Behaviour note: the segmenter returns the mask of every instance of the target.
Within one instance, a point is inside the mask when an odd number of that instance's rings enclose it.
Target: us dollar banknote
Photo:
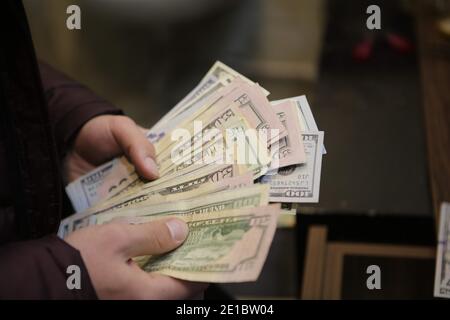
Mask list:
[[[167,133],[168,124],[178,117],[178,121],[186,116],[186,111],[192,109],[196,109],[200,106],[202,101],[234,80],[238,78],[250,84],[254,84],[251,80],[219,61],[217,61],[209,70],[196,87],[189,93],[151,128],[148,135],[152,142],[156,142]],[[262,89],[267,97],[269,92],[263,88]],[[184,113],[181,117],[179,116]]]
[[[435,275],[434,292],[434,296],[437,297],[450,299],[450,203],[442,203],[440,211],[439,230],[437,250]]]
[[[270,146],[270,153],[272,160],[269,170],[273,170],[279,168],[297,164],[306,163],[306,158],[303,143],[301,137],[300,121],[298,120],[296,106],[292,101],[286,101],[278,104],[273,107],[282,124],[286,129],[287,135],[281,138],[275,143]]]
[[[148,272],[156,272],[177,278],[192,281],[219,283],[224,283],[254,281],[258,278],[268,253],[275,231],[278,217],[281,211],[278,206],[263,206],[254,208],[246,208],[203,214],[184,216],[179,216],[186,221],[189,227],[189,234],[186,240],[180,247],[166,255],[145,257],[136,259],[141,268]],[[134,219],[133,223],[146,222],[148,219]]]
[[[269,198],[271,202],[306,203],[313,203],[319,201],[320,183],[322,160],[322,150],[324,136],[324,132],[312,132],[308,133],[301,133],[305,150],[306,158],[306,162],[302,164],[294,165],[281,168],[274,172],[268,173],[261,178],[261,182],[270,185],[270,196]]]
[[[76,212],[82,211],[98,203],[103,200],[107,199],[128,187],[137,181],[140,181],[134,167],[128,161],[125,157],[120,157],[108,162],[103,165],[84,175],[73,182],[66,186],[66,192]]]
[[[72,232],[90,225],[103,224],[118,218],[126,218],[147,216],[152,217],[158,217],[172,215],[186,215],[220,211],[248,207],[254,207],[267,205],[269,201],[268,196],[269,187],[260,184],[232,190],[227,190],[210,194],[206,197],[199,197],[191,199],[183,199],[160,203],[155,203],[150,201],[146,203],[136,203],[130,208],[123,208],[115,210],[111,208],[106,211],[102,210],[85,215],[76,215],[69,217],[61,223],[60,232],[60,236],[65,237]]]
[[[300,131],[305,132],[316,132],[321,131],[318,127],[312,112],[311,108],[307,99],[305,95],[300,95],[302,96],[293,97],[280,100],[272,101],[271,104],[276,105],[284,102],[289,101],[293,103],[297,106],[298,110],[298,116],[300,128]],[[323,154],[326,154],[325,146],[323,146],[322,151]]]
[[[94,220],[90,220],[90,223],[103,224],[118,218],[141,217],[157,217],[175,215],[190,215],[204,213],[210,213],[227,210],[251,207],[265,206],[269,203],[268,194],[269,189],[266,185],[256,184],[255,185],[237,189],[227,190],[210,194],[206,197],[199,197],[186,199],[182,199],[178,201],[169,202],[147,205],[142,205],[134,208],[100,213],[93,216]],[[74,221],[74,224],[79,223],[84,223],[81,221]]]
[[[207,184],[219,184],[218,187],[220,187],[222,181],[240,177],[243,177],[247,180],[252,179],[245,175],[244,167],[236,165],[221,165],[203,166],[188,172],[182,175],[167,179],[159,179],[153,182],[143,185],[140,191],[134,192],[127,196],[113,198],[69,217],[63,220],[57,233],[63,238],[71,231],[71,221],[88,221],[86,218],[94,214],[127,207],[133,205],[151,202],[168,195],[177,195],[198,189]],[[81,222],[76,225],[79,226]]]

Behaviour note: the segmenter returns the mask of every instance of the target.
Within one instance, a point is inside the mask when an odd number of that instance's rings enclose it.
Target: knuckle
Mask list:
[[[153,242],[153,246],[155,251],[158,252],[162,251],[164,249],[165,245],[164,241],[160,235],[159,236],[159,232],[158,234],[154,235],[152,240]]]
[[[156,244],[159,251],[165,251],[167,247],[168,243],[168,241],[164,238],[166,237],[159,236],[155,238],[157,239]]]
[[[171,238],[169,235],[169,231],[166,226],[165,228],[161,227],[157,229],[155,233],[153,233],[153,239],[154,247],[157,252],[163,252],[167,250],[172,244]]]
[[[148,152],[151,157],[155,158],[156,154],[155,148],[153,144],[149,142],[148,145]]]
[[[135,124],[134,120],[129,117],[122,115],[117,115],[113,117],[113,121],[117,122],[115,123],[132,124],[136,125]]]
[[[136,126],[135,121],[130,118],[126,116],[118,115],[112,117],[111,121],[114,128],[122,129],[127,128],[134,126]]]
[[[124,153],[127,155],[132,156],[134,151],[134,147],[132,143],[128,143],[125,147]]]

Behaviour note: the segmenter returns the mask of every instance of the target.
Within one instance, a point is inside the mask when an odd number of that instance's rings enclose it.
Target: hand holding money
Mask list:
[[[65,177],[68,181],[72,181],[84,175],[110,159],[123,154],[133,163],[141,176],[147,179],[152,180],[159,176],[158,170],[155,161],[155,151],[153,146],[146,138],[142,129],[131,119],[124,116],[103,115],[95,117],[89,121],[82,127],[75,140],[72,148],[66,157],[65,162]]]
[[[203,284],[184,281],[158,274],[149,275],[143,271],[130,259],[135,256],[142,255],[152,255],[166,253],[181,245],[188,235],[188,227],[181,219],[170,218],[162,220],[136,225],[117,222],[100,226],[93,226],[74,233],[67,237],[66,241],[80,251],[91,278],[98,297],[102,299],[185,299],[195,296],[200,293],[207,287]]]
[[[279,204],[268,204],[281,202],[296,203],[318,202],[322,156],[326,152],[323,145],[324,133],[318,129],[305,96],[269,102],[267,98],[268,91],[218,61],[194,90],[170,111],[147,133],[147,137],[127,142],[121,131],[113,134],[119,145],[126,149],[126,157],[117,158],[98,167],[68,184],[66,190],[77,213],[62,221],[58,234],[65,239],[80,239],[79,231],[102,240],[102,228],[110,225],[117,226],[115,219],[130,224],[121,230],[139,230],[130,225],[150,222],[161,224],[162,219],[177,218],[185,221],[190,231],[185,242],[171,252],[155,250],[149,242],[149,250],[132,249],[126,258],[133,258],[135,270],[138,266],[148,272],[162,274],[184,280],[204,282],[236,282],[255,281],[261,272],[275,232],[278,217],[283,214]],[[146,156],[156,160],[160,177],[153,181],[146,180],[149,176],[141,173],[147,169],[143,160]],[[92,252],[91,260],[95,261],[95,252],[86,245],[83,249]],[[154,150],[149,147],[147,139],[154,144]],[[130,246],[129,239],[120,239]],[[146,240],[152,242],[150,234]]]

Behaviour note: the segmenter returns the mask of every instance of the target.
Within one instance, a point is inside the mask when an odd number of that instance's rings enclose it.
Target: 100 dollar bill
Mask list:
[[[261,178],[261,182],[270,185],[270,202],[277,202],[302,203],[313,203],[319,201],[321,168],[322,162],[322,150],[324,136],[324,132],[312,132],[310,133],[302,133],[303,143],[305,148],[306,160],[305,164],[292,165],[267,174]]]

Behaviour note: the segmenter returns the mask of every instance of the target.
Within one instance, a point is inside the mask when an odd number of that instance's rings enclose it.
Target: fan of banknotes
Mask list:
[[[149,130],[147,137],[154,144],[160,177],[154,181],[144,181],[125,157],[115,159],[99,167],[69,184],[65,189],[77,213],[60,222],[59,236],[63,238],[75,230],[88,226],[107,223],[115,219],[121,219],[133,223],[142,223],[170,216],[176,216],[186,221],[190,230],[187,240],[179,248],[165,255],[136,257],[135,261],[146,271],[157,272],[185,280],[212,282],[236,282],[253,281],[258,278],[273,239],[279,215],[284,213],[279,203],[318,203],[322,156],[326,152],[323,145],[324,133],[319,131],[305,96],[269,102],[267,90],[220,62],[216,62],[196,87]]]

